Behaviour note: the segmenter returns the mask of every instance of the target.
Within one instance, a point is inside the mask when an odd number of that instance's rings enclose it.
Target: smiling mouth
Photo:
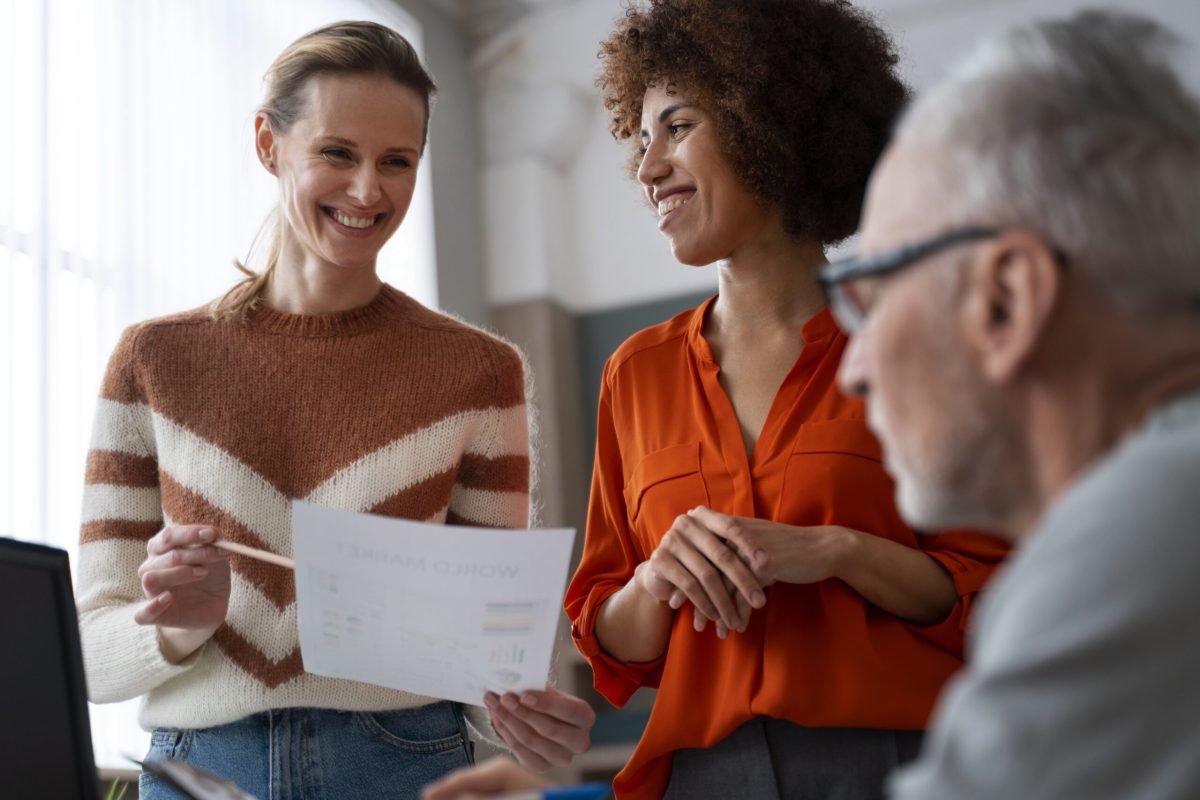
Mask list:
[[[365,230],[377,225],[382,221],[386,214],[384,213],[363,216],[351,215],[339,210],[322,207],[322,211],[333,220],[343,226],[357,230]]]
[[[669,196],[660,201],[657,206],[657,211],[660,219],[665,217],[672,212],[685,205],[693,198],[694,193],[685,194],[680,193]]]

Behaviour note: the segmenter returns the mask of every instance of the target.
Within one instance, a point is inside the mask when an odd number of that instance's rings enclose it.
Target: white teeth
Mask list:
[[[658,202],[658,215],[662,217],[679,207],[688,203],[691,198],[691,194],[685,198],[681,198],[678,194]]]
[[[375,223],[375,216],[363,217],[351,217],[337,210],[332,210],[331,214],[336,221],[345,226],[360,229],[364,229],[371,226]]]

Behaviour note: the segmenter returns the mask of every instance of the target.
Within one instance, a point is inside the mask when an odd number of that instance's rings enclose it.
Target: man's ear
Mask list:
[[[255,143],[257,156],[264,167],[273,175],[277,174],[275,154],[275,136],[269,119],[262,112],[255,117]]]
[[[1019,230],[1004,233],[978,247],[972,259],[963,316],[964,333],[968,343],[976,353],[982,374],[993,383],[1006,383],[1018,373],[1036,350],[1049,319],[1061,295],[1063,275],[1058,259],[1047,245],[1034,235]]]

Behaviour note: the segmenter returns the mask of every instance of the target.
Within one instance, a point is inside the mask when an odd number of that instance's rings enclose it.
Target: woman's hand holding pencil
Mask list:
[[[139,625],[157,625],[160,649],[167,661],[178,663],[200,648],[224,622],[228,610],[231,582],[227,552],[214,546],[217,536],[213,528],[203,525],[173,525],[164,528],[147,542],[147,557],[137,571],[147,602],[135,612],[134,619]]]

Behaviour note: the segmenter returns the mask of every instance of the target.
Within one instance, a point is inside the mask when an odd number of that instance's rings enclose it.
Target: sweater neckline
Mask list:
[[[278,335],[321,338],[348,336],[363,333],[375,329],[404,306],[405,295],[384,282],[374,299],[366,305],[344,311],[321,314],[298,314],[279,311],[260,302],[248,315],[247,322],[251,328]]]

